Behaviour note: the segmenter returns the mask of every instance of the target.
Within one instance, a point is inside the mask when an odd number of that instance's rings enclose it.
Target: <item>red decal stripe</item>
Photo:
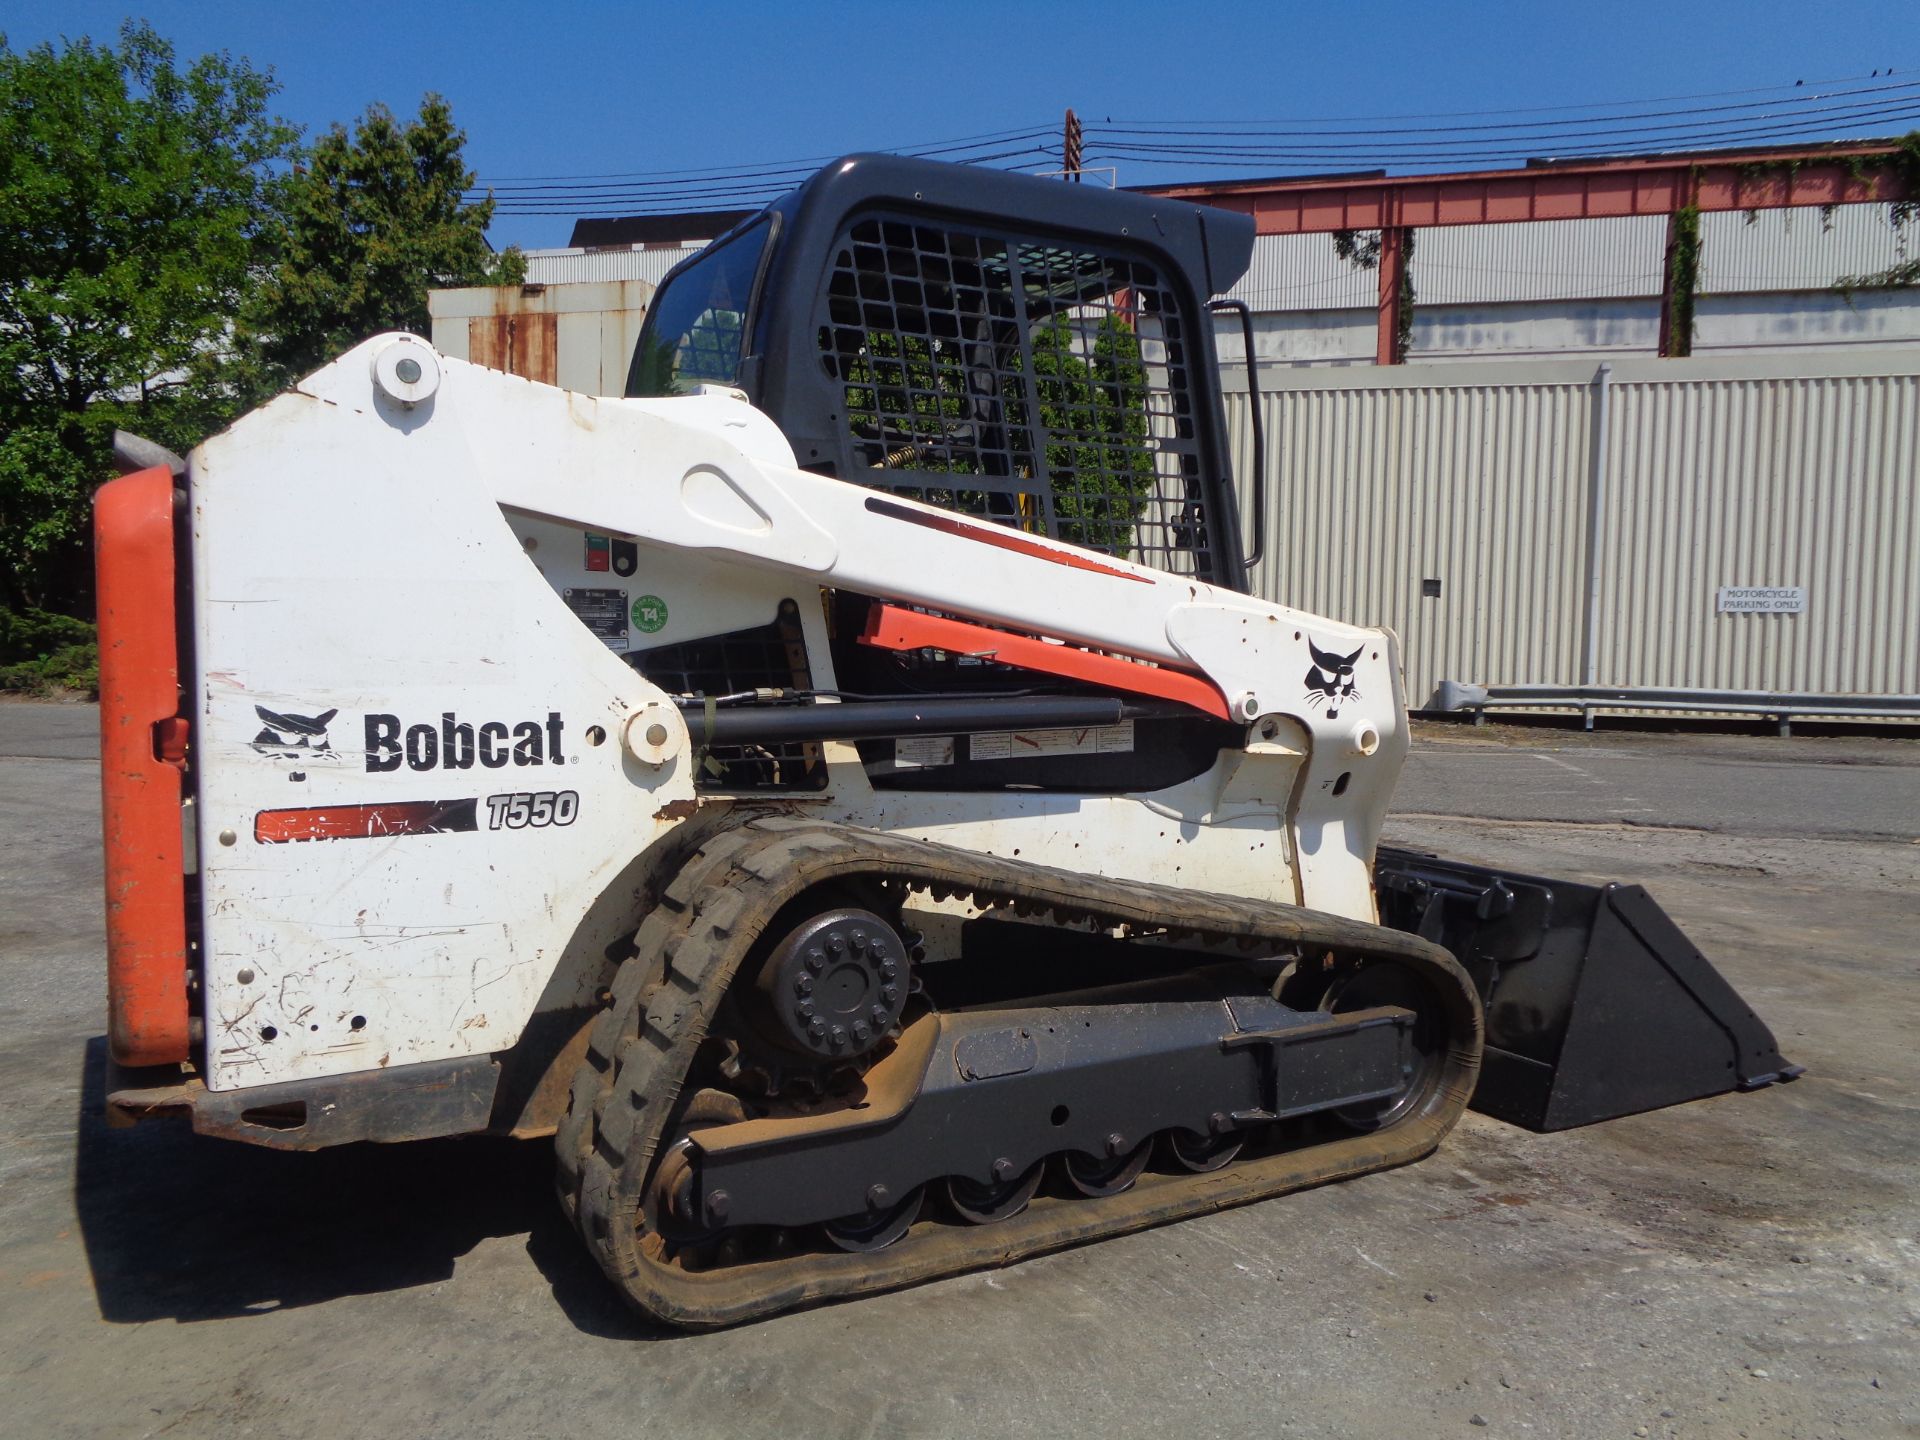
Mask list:
[[[256,817],[254,837],[258,843],[281,843],[318,840],[387,837],[477,830],[477,800],[465,799],[374,803],[361,805],[261,811]]]
[[[879,497],[869,497],[864,504],[871,512],[1064,566],[1140,583],[1153,584],[1152,578],[1114,567],[1072,550],[1045,545],[999,525],[975,525],[944,514],[919,510]]]
[[[1107,689],[1171,699],[1225,720],[1232,718],[1226,700],[1216,686],[1200,676],[1162,666],[1151,665],[959,621],[877,603],[871,607],[861,642],[896,651],[935,648],[965,655],[978,655],[1015,667],[1091,682]]]

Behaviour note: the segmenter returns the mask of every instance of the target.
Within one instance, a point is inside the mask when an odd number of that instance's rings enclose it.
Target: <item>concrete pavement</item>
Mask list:
[[[1800,739],[1767,743],[1758,761],[1705,747],[1579,741],[1542,750],[1596,781],[1533,757],[1538,737],[1422,740],[1392,839],[1551,874],[1645,880],[1810,1070],[1796,1083],[1541,1138],[1474,1115],[1424,1163],[987,1273],[704,1337],[661,1334],[616,1305],[549,1198],[546,1145],[472,1141],[284,1156],[196,1138],[174,1126],[104,1130],[98,1081],[103,1005],[95,770],[86,708],[0,705],[0,716],[0,1234],[0,1434],[26,1436],[1048,1435],[1883,1436],[1915,1433],[1920,1236],[1920,1066],[1911,1040],[1920,872],[1910,804],[1920,745],[1898,744],[1871,767],[1823,764]],[[1626,799],[1679,819],[1648,826]]]
[[[1449,817],[1619,823],[1706,829],[1722,834],[1913,838],[1920,835],[1920,733],[1913,739],[1802,737],[1790,738],[1565,730],[1422,723],[1416,725],[1416,745],[1394,799],[1397,814]]]

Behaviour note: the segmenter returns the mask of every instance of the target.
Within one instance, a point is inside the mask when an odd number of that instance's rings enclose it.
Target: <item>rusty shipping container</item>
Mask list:
[[[627,370],[655,286],[641,279],[583,283],[463,288],[429,292],[433,345],[443,353],[586,394],[616,396],[623,393]]]

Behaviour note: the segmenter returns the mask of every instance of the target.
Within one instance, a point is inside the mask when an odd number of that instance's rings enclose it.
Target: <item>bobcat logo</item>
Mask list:
[[[1309,639],[1309,650],[1313,662],[1305,676],[1307,702],[1311,705],[1326,704],[1326,716],[1330,719],[1338,718],[1340,704],[1349,699],[1360,698],[1354,679],[1354,665],[1365,649],[1365,645],[1344,656],[1322,650]]]
[[[259,754],[290,760],[336,759],[328,734],[328,724],[337,713],[337,709],[330,709],[316,716],[306,716],[272,711],[256,704],[256,714],[263,722],[263,728],[251,743]],[[295,770],[289,777],[293,782],[303,781],[306,777],[303,771]]]

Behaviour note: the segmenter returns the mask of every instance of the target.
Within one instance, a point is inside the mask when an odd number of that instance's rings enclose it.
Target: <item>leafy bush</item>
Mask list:
[[[77,691],[97,699],[99,682],[99,658],[95,626],[85,621],[32,608],[20,610],[0,609],[0,690],[46,695],[61,690]]]
[[[54,650],[61,647],[90,643],[96,638],[96,627],[87,621],[35,609],[11,610],[0,607],[0,664],[44,659]]]
[[[1118,316],[1108,315],[1100,320],[1089,355],[1081,356],[1080,336],[1061,318],[1035,330],[1031,339],[1042,419],[1052,442],[1046,448],[1046,468],[1053,478],[1060,539],[1123,557],[1133,548],[1136,523],[1146,514],[1158,478],[1148,446],[1147,379],[1137,338]]]
[[[274,113],[275,78],[223,52],[187,62],[145,21],[127,21],[116,45],[84,38],[15,52],[0,32],[0,604],[85,609],[91,594],[87,497],[111,472],[111,431],[120,427],[184,453],[292,380],[382,329],[428,329],[428,287],[519,282],[525,265],[517,250],[495,256],[484,240],[494,201],[466,199],[477,182],[462,160],[463,135],[445,101],[429,95],[413,123],[371,106],[352,135],[337,125],[304,149],[297,129]]]

